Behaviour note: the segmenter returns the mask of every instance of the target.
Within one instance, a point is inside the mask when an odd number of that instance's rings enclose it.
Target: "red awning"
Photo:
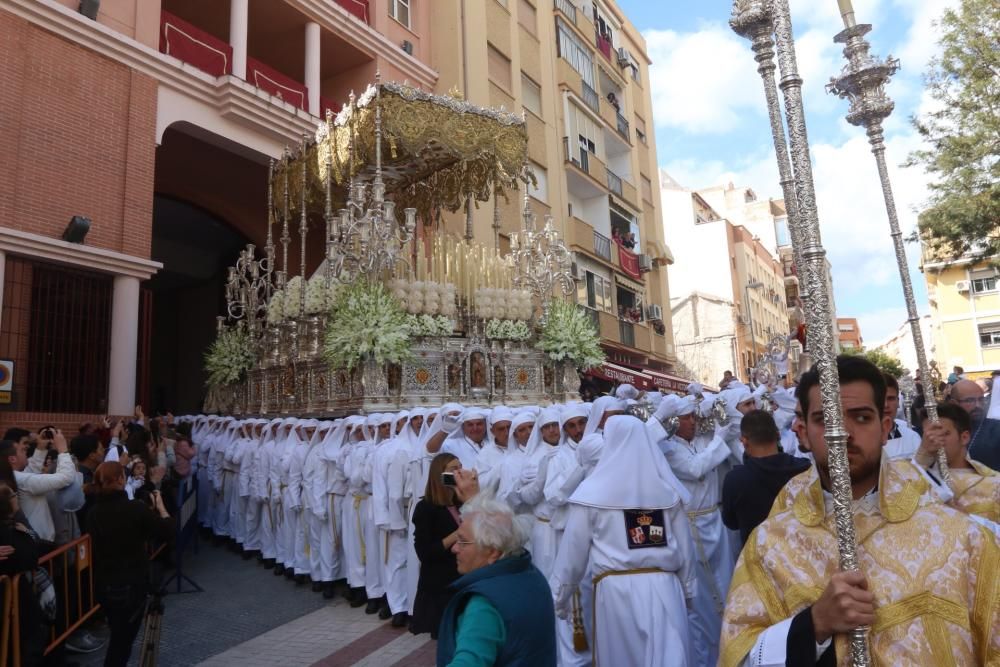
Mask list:
[[[605,362],[600,366],[590,370],[588,375],[612,382],[631,384],[639,389],[646,390],[654,390],[655,387],[651,376],[643,372],[635,370],[608,362]]]
[[[662,373],[649,369],[645,369],[644,373],[650,376],[653,384],[657,390],[675,392],[685,392],[691,381],[680,377]]]

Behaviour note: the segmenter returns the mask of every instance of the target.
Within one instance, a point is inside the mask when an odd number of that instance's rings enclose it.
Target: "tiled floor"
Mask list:
[[[292,667],[316,665],[327,667],[346,667],[351,665],[426,667],[434,664],[434,644],[427,635],[414,636],[404,629],[397,629],[360,609],[352,609],[341,597],[329,602],[306,586],[300,586],[261,567],[255,560],[244,562],[237,553],[201,541],[199,555],[187,556],[185,571],[205,592],[175,594],[173,584],[166,599],[159,648],[159,667],[185,667],[201,664],[211,667]],[[102,665],[103,651],[87,656],[69,656],[70,664],[88,667]],[[138,664],[139,643],[138,639],[133,649],[132,664]]]

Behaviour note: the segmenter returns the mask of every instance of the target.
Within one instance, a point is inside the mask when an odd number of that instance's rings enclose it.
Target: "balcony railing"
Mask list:
[[[175,57],[213,76],[221,76],[232,73],[233,49],[227,42],[163,10],[161,16],[159,51],[165,54]]]
[[[611,240],[607,237],[594,230],[593,235],[594,250],[595,254],[610,262],[611,260]]]
[[[600,319],[598,311],[592,308],[582,305],[577,306],[581,309],[591,322],[597,332],[600,332]]]
[[[618,132],[626,141],[630,141],[630,131],[629,122],[620,112],[616,113],[617,129]]]
[[[597,48],[605,57],[609,61],[611,61],[612,44],[609,39],[597,32],[596,37],[596,44]]]
[[[555,8],[563,12],[566,16],[570,18],[573,23],[576,24],[577,18],[577,7],[567,0],[555,0],[554,4]]]
[[[583,80],[582,85],[582,99],[587,106],[596,113],[600,113],[600,99],[596,91],[587,83]]]
[[[607,185],[610,191],[622,197],[623,191],[622,179],[610,170],[606,170],[607,178]]]
[[[589,152],[581,146],[571,146],[569,137],[563,137],[565,159],[576,165],[582,170],[589,173]]]
[[[622,344],[632,347],[635,347],[635,332],[634,325],[631,323],[623,321],[619,321],[619,337]]]

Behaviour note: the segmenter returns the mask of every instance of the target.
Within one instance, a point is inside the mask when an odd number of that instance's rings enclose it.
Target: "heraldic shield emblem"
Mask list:
[[[651,510],[635,509],[623,510],[628,549],[634,549],[656,547],[663,547],[667,545],[666,537],[664,513],[662,509]]]

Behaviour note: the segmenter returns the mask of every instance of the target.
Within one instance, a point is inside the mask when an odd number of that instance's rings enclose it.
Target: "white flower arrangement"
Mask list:
[[[427,314],[419,315],[414,315],[410,314],[407,319],[411,336],[416,337],[440,337],[449,336],[453,333],[454,327],[453,321],[446,317],[439,315],[436,316]]]
[[[255,360],[254,346],[251,337],[243,326],[223,328],[210,346],[205,355],[205,370],[207,374],[206,385],[210,388],[224,387],[238,381],[253,367]]]
[[[527,340],[531,335],[531,330],[526,322],[506,319],[502,320],[494,318],[488,321],[486,325],[485,332],[487,337],[492,339],[499,340],[522,341]]]
[[[593,324],[583,311],[575,305],[563,300],[554,300],[551,305],[548,316],[543,327],[536,347],[547,354],[554,361],[568,360],[581,370],[590,369],[603,363],[605,355],[600,345],[600,337]]]
[[[284,318],[284,292],[279,289],[273,292],[267,305],[267,320],[269,324],[279,324]]]
[[[302,303],[301,292],[303,285],[303,280],[301,276],[295,276],[288,281],[284,291],[285,293],[283,313],[285,318],[298,318],[302,313]]]
[[[514,290],[487,288],[481,288],[476,290],[474,297],[477,316],[485,320],[495,319],[500,320],[530,320],[533,313],[533,306],[530,293],[524,290]]]
[[[308,281],[306,289],[305,306],[305,313],[308,315],[317,315],[326,313],[329,309],[335,298],[338,284],[335,280],[332,280],[328,290],[325,275],[316,274]]]
[[[350,370],[368,358],[378,363],[400,363],[410,357],[410,331],[408,318],[400,304],[384,284],[359,280],[352,284],[345,284],[338,292],[327,325],[323,356],[332,367]]]

